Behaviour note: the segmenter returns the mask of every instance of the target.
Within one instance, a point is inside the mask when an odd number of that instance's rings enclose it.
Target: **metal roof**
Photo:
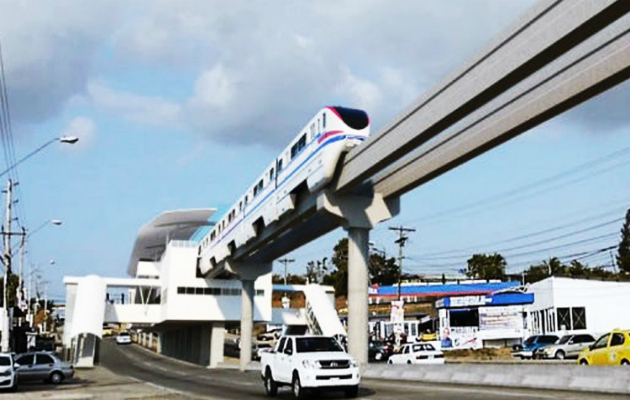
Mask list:
[[[196,209],[169,211],[163,212],[146,224],[139,230],[129,262],[128,267],[128,274],[135,277],[138,263],[140,261],[156,261],[160,259],[165,250],[167,242],[171,240],[189,240],[200,227],[213,225],[208,219],[216,212],[216,208],[209,208],[207,209]]]

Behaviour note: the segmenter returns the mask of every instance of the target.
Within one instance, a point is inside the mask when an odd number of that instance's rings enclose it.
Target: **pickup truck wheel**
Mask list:
[[[564,360],[566,357],[564,351],[560,350],[558,350],[555,355],[555,358],[560,360]]]
[[[357,385],[355,386],[351,386],[346,388],[345,391],[345,397],[348,398],[355,398],[358,396],[359,386]]]
[[[304,389],[301,385],[301,384],[298,373],[294,373],[293,379],[292,382],[292,390],[294,398],[299,400],[300,399],[304,399],[305,397]]]
[[[270,369],[267,369],[265,376],[264,383],[266,395],[269,397],[273,397],[277,396],[278,392],[278,386],[274,379],[273,378]]]

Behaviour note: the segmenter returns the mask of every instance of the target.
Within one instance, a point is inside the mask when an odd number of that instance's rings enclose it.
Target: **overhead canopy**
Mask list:
[[[207,209],[198,209],[171,211],[164,212],[146,224],[139,230],[128,266],[128,273],[132,276],[136,276],[137,266],[139,261],[156,261],[160,259],[165,250],[167,242],[171,240],[189,240],[200,227],[212,225],[213,223],[209,222],[209,218],[217,211],[214,207]]]

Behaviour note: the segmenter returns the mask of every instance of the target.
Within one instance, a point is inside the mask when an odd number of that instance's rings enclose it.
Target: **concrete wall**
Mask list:
[[[241,282],[237,280],[209,280],[196,277],[196,264],[197,252],[196,247],[184,247],[182,242],[175,243],[171,242],[163,256],[160,265],[160,280],[163,286],[162,291],[162,300],[163,304],[162,315],[162,320],[217,321],[240,321],[241,309]],[[271,321],[271,296],[272,292],[271,275],[270,273],[259,278],[255,283],[255,290],[264,290],[264,295],[255,295],[254,306],[254,319],[258,321]],[[227,289],[233,289],[233,295],[195,295],[178,293],[179,287],[192,287],[196,288],[217,287]]]
[[[161,348],[162,354],[170,357],[189,362],[206,366],[210,365],[210,352],[211,324],[199,324],[201,325],[189,326],[165,331],[161,333],[162,337]]]
[[[541,389],[548,389],[607,393],[630,394],[630,375],[625,367],[586,367],[575,365],[546,365],[486,364],[404,365],[370,364],[362,374],[364,378],[389,379],[436,383],[492,386]]]

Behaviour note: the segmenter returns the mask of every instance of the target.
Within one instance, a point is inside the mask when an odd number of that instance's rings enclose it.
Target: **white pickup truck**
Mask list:
[[[360,372],[356,362],[351,356],[347,354],[337,340],[333,337],[304,335],[306,336],[288,335],[280,338],[273,350],[262,354],[261,363],[261,374],[264,382],[266,394],[271,397],[277,396],[279,386],[291,386],[294,397],[298,399],[303,398],[306,390],[317,389],[329,389],[344,390],[346,397],[353,398],[357,396],[360,380]]]

